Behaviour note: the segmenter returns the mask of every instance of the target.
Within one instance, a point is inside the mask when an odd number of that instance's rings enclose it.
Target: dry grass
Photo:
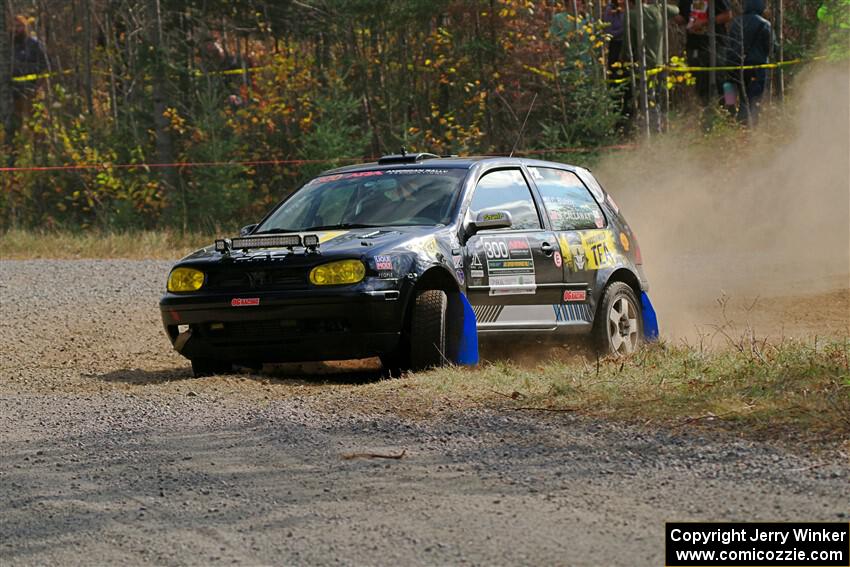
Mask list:
[[[17,230],[10,230],[0,233],[0,259],[61,259],[106,258],[145,259],[178,259],[192,251],[212,242],[214,237],[202,234],[183,234],[173,231],[102,232],[98,231],[76,232],[41,232]]]
[[[702,349],[696,346],[656,344],[630,358],[593,360],[577,356],[570,360],[553,360],[530,366],[506,362],[488,362],[478,369],[448,368],[410,375],[402,380],[389,380],[366,385],[358,393],[357,403],[426,417],[445,411],[484,405],[510,411],[573,412],[594,417],[676,427],[696,425],[717,425],[745,433],[771,437],[785,435],[835,441],[850,440],[850,340],[819,342],[784,341],[778,345],[742,339],[719,349]]]

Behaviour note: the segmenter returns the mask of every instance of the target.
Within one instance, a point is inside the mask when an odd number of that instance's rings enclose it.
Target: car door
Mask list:
[[[563,306],[562,320],[566,323],[592,321],[593,306],[592,299],[598,271],[614,267],[617,263],[618,250],[615,245],[613,236],[600,205],[575,173],[557,168],[530,166],[528,170],[542,200],[550,225],[557,235],[565,286],[560,302]]]
[[[479,330],[544,329],[555,328],[556,320],[552,305],[560,301],[563,282],[563,269],[554,255],[559,252],[555,234],[545,229],[529,185],[521,168],[515,167],[486,172],[478,181],[471,200],[467,218],[475,218],[483,211],[507,211],[512,217],[512,227],[481,231],[469,238],[464,247],[465,267],[468,284],[468,297],[476,313]]]

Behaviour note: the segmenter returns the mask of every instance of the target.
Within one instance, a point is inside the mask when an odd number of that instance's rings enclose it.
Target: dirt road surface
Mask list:
[[[187,362],[170,350],[161,328],[156,305],[169,263],[121,261],[0,261],[0,502],[0,565],[67,564],[456,564],[663,565],[663,522],[677,520],[782,520],[847,521],[850,508],[850,468],[843,458],[680,429],[664,431],[599,422],[564,414],[532,415],[486,409],[441,412],[426,422],[387,411],[365,413],[343,402],[373,376],[358,374],[329,380],[245,375],[192,380]],[[807,333],[809,322],[796,323],[780,312],[790,305],[777,296],[758,313],[771,325],[782,317],[786,334]],[[357,453],[402,454],[402,459],[343,458]],[[848,293],[840,288],[827,293],[846,305]],[[843,333],[847,319],[837,318],[831,329]],[[823,301],[822,293],[802,300],[813,306]],[[320,403],[331,392],[335,403]]]

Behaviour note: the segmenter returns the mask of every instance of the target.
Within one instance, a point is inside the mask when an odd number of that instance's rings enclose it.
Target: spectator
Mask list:
[[[609,25],[603,30],[611,37],[608,43],[607,62],[610,73],[612,64],[621,61],[624,29],[622,0],[610,0],[605,9],[602,20]]]
[[[733,20],[731,25],[726,52],[726,64],[732,66],[764,65],[768,62],[774,42],[771,23],[762,16],[765,9],[764,0],[744,0],[744,13]],[[753,126],[757,123],[760,101],[765,89],[767,74],[766,69],[747,69],[731,72],[733,82],[737,87],[742,99],[739,104],[738,118],[740,122]]]
[[[30,113],[32,106],[32,101],[43,79],[43,74],[47,68],[47,58],[40,42],[29,30],[29,23],[26,17],[19,15],[14,20],[12,51],[12,85],[13,111],[9,116],[5,128],[5,139],[10,143],[26,116]],[[9,158],[10,166],[14,161],[14,156],[10,154]]]
[[[234,107],[244,106],[247,93],[243,93],[241,86],[248,86],[246,75],[242,73],[230,73],[236,71],[243,71],[251,67],[251,63],[238,56],[228,53],[218,38],[209,36],[202,42],[200,52],[202,70],[210,76],[219,76],[219,83],[228,91],[227,102]]]
[[[664,22],[661,4],[655,4],[653,0],[643,0],[642,12],[643,16],[643,23],[645,59],[647,72],[666,63],[662,59],[663,51]],[[648,110],[651,128],[657,133],[661,133],[661,119],[658,96],[660,83],[657,75],[649,75],[647,79]],[[639,14],[634,0],[630,0],[629,16],[632,53],[636,60],[635,65],[639,64],[638,39]],[[668,17],[672,18],[678,15],[679,11],[677,7],[665,4]]]
[[[725,30],[725,26],[732,18],[732,13],[727,0],[678,0],[679,15],[674,20],[677,24],[686,26],[686,50],[687,62],[689,66],[703,67],[710,67],[710,40],[708,32],[709,28],[709,1],[715,2],[715,28],[717,40],[717,62],[722,61]],[[709,72],[704,72],[695,72],[697,94],[703,107],[707,106],[718,99],[722,88],[718,82],[718,91],[714,93],[709,93]]]
[[[41,75],[47,70],[47,59],[40,42],[35,36],[30,33],[27,19],[23,16],[17,16],[14,21],[13,44],[13,56],[12,75],[14,79],[12,87],[16,113],[20,116],[30,108],[32,99],[41,83]]]

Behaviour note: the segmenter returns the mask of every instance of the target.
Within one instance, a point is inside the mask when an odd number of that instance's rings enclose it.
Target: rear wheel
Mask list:
[[[446,322],[447,300],[446,293],[441,290],[424,290],[419,292],[415,298],[410,322],[410,365],[413,370],[422,370],[444,364],[446,348]]]
[[[624,356],[635,352],[641,344],[642,330],[642,323],[641,312],[634,292],[631,287],[622,282],[614,282],[608,286],[603,294],[596,316],[593,333],[595,346],[599,353],[605,355]]]
[[[191,359],[192,370],[195,377],[203,377],[218,374],[227,374],[233,372],[233,367],[232,363],[215,359],[201,358]]]

